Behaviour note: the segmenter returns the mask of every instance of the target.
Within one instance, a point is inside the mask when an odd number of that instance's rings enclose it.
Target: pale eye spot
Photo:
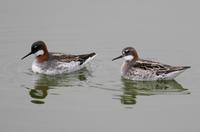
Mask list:
[[[124,54],[128,54],[129,52],[129,50],[128,49],[124,51]]]

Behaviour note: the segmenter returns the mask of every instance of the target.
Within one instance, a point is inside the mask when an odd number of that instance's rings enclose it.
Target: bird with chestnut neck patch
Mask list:
[[[49,52],[45,42],[41,41],[37,41],[33,43],[31,47],[31,51],[28,54],[21,58],[22,60],[31,55],[34,54],[36,55],[35,59],[32,64],[32,71],[36,73],[49,74],[56,74],[69,73],[74,72],[83,68],[92,60],[93,60],[96,55],[97,54],[93,52],[88,54],[75,55],[67,54],[56,52]]]

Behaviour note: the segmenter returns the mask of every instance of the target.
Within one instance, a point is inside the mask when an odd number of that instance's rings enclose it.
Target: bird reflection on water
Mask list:
[[[121,88],[123,89],[111,89],[104,85],[100,86],[92,85],[90,87],[106,90],[108,90],[114,92],[120,92],[120,96],[119,94],[115,95],[115,98],[117,95],[117,99],[120,99],[122,104],[127,105],[132,105],[137,103],[137,96],[141,96],[160,95],[186,95],[191,93],[186,89],[181,86],[177,81],[173,80],[151,81],[135,81],[123,79],[121,79],[121,84],[116,86],[122,87]],[[90,71],[87,70],[87,68],[85,68],[72,74],[67,74],[50,76],[46,75],[34,74],[37,78],[35,82],[33,87],[29,88],[28,87],[30,98],[31,96],[31,102],[35,104],[44,104],[46,99],[49,94],[52,95],[56,95],[50,90],[55,88],[64,87],[68,87],[83,86],[88,79],[89,76],[92,76]]]
[[[186,89],[181,86],[177,81],[173,80],[152,81],[133,81],[122,79],[123,89],[123,93],[124,94],[120,95],[120,99],[122,104],[129,105],[136,104],[136,100],[137,96],[142,96],[159,95],[167,95],[182,94],[180,95],[190,94],[190,92]]]
[[[49,95],[49,92],[50,89],[54,89],[58,87],[67,87],[80,86],[83,81],[86,81],[88,76],[90,76],[90,72],[86,69],[88,68],[85,68],[81,70],[71,74],[66,74],[50,76],[46,75],[39,75],[41,74],[36,75],[34,75],[38,77],[35,82],[33,88],[28,88],[29,90],[29,95],[30,95],[32,99],[31,102],[37,104],[44,104],[45,102],[44,103],[45,98]],[[52,93],[50,93],[50,94],[54,94]]]

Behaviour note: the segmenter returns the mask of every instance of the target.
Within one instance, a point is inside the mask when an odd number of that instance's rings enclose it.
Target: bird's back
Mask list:
[[[160,80],[164,79],[166,80],[170,80],[174,78],[187,69],[191,67],[187,66],[172,66],[168,65],[153,61],[147,60],[141,60],[143,59],[132,62],[126,62],[127,64],[126,68],[129,68],[123,71],[126,71],[123,76],[128,79],[135,80]]]
[[[34,72],[46,74],[56,74],[69,73],[82,69],[89,60],[93,59],[93,58],[95,55],[95,53],[79,55],[68,55],[61,53],[59,53],[49,52],[49,56],[48,60],[41,63],[33,62],[32,69]]]

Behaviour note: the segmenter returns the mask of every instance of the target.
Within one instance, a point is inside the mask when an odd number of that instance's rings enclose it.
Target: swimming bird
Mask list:
[[[156,62],[148,60],[140,59],[138,54],[134,47],[127,47],[122,50],[122,55],[113,59],[112,61],[122,58],[126,59],[125,60],[121,68],[121,73],[123,78],[131,80],[145,81],[162,80],[171,80],[173,79],[190,67],[191,66],[172,66],[160,63],[161,62]]]
[[[30,55],[34,54],[36,55],[35,59],[32,64],[32,71],[36,73],[49,74],[55,74],[70,73],[81,69],[85,67],[87,63],[91,61],[96,55],[96,53],[92,53],[79,55],[68,55],[61,53],[48,52],[47,46],[46,46],[45,42],[41,41],[37,41],[33,43],[31,47],[31,52],[21,58],[22,60]]]

